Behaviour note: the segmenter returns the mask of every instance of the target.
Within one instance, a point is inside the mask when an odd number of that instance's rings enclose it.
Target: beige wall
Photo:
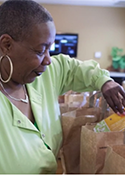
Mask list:
[[[124,54],[125,52],[125,8],[102,7],[77,6],[65,5],[57,5],[43,4],[43,6],[49,10],[52,15],[54,19],[57,31],[58,32],[72,32],[77,33],[79,34],[78,53],[78,59],[83,60],[89,59],[93,59],[97,60],[100,64],[102,68],[106,68],[111,65],[111,58],[110,56],[111,48],[115,46],[119,47],[124,49]],[[94,58],[94,54],[97,50],[102,52],[102,56],[100,59]]]

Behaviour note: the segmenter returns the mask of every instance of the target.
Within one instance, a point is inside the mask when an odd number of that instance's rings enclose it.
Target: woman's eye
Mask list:
[[[37,55],[42,56],[43,55],[45,51],[39,52],[41,51],[36,51],[36,53]]]

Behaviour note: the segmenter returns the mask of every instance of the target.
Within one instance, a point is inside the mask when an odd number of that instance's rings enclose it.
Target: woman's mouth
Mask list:
[[[35,74],[38,76],[39,76],[44,72],[36,72],[35,70]]]
[[[39,76],[46,71],[46,66],[45,66],[43,67],[41,68],[43,69],[36,70],[34,71],[37,76]]]

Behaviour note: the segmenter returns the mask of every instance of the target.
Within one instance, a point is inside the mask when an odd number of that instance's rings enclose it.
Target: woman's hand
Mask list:
[[[104,97],[109,105],[113,110],[114,112],[118,114],[121,113],[119,114],[124,114],[125,116],[125,110],[124,112],[125,104],[125,92],[123,88],[117,83],[113,81],[109,81],[107,82],[102,86],[101,90]]]

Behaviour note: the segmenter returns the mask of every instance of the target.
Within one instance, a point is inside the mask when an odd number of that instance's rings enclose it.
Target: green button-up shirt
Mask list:
[[[67,57],[69,56],[59,55],[52,59],[52,63],[43,74],[39,77],[32,83],[26,85],[28,92],[32,110],[38,129],[34,125],[22,112],[7,99],[5,95],[0,92],[0,173],[6,173],[27,174],[51,173],[55,173],[57,167],[56,160],[57,155],[62,142],[62,131],[60,117],[60,113],[58,101],[58,96],[64,93],[69,90],[77,91],[79,92],[88,91],[99,90],[106,81],[110,80],[108,71],[100,69],[99,64],[92,60],[83,62]],[[51,148],[49,150],[46,145],[47,145]]]

